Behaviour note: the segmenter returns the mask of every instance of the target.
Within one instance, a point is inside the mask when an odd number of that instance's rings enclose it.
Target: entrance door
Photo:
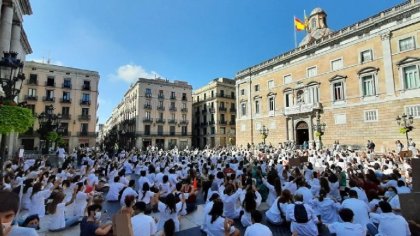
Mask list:
[[[151,140],[143,140],[142,150],[145,151],[147,150],[147,147],[151,146],[152,143]]]
[[[156,146],[160,149],[164,149],[164,139],[156,139]]]
[[[303,145],[304,141],[309,142],[309,136],[308,125],[306,122],[302,121],[300,121],[296,126],[296,145]]]

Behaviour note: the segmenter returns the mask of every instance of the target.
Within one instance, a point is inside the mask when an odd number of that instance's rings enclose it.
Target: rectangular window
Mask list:
[[[30,74],[29,81],[28,83],[31,84],[35,84],[36,86],[37,82],[37,74]]]
[[[243,89],[241,89],[241,95],[245,95],[245,90]]]
[[[88,132],[88,124],[86,123],[82,123],[81,126],[81,133],[86,135]]]
[[[270,97],[269,100],[269,111],[274,111],[275,109],[275,102],[274,97]]]
[[[255,85],[254,88],[255,92],[258,92],[259,90],[259,85]]]
[[[63,87],[64,88],[71,88],[71,79],[70,78],[66,78],[65,80],[64,78]]]
[[[221,97],[224,97],[224,90],[220,90],[220,93]]]
[[[146,111],[145,113],[145,117],[148,119],[152,118],[151,117],[151,115],[150,111]]]
[[[163,108],[163,101],[161,99],[159,102],[159,107],[162,108]],[[149,103],[151,102],[149,101],[148,101]]]
[[[257,101],[255,101],[255,113],[258,114],[260,113],[260,103],[257,99]]]
[[[364,121],[367,122],[374,122],[378,121],[378,117],[377,110],[367,110],[369,111],[364,111]]]
[[[82,108],[82,115],[85,116],[89,115],[89,108]]]
[[[171,136],[175,135],[175,126],[170,126],[170,135],[173,135]]]
[[[164,113],[163,115],[162,111],[160,114],[159,112],[159,119],[162,120],[163,120]]]
[[[158,135],[162,136],[163,134],[163,126],[162,125],[158,125],[157,129]]]
[[[36,89],[29,88],[28,92],[28,96],[31,97],[35,97],[36,95]]]
[[[403,39],[399,40],[399,47],[400,51],[405,51],[410,50],[415,48],[415,44],[414,37],[410,37]]]
[[[182,93],[182,99],[183,101],[187,101],[187,97],[186,93]]]
[[[246,116],[246,105],[247,104],[243,103],[241,105],[241,112],[242,116]]]
[[[339,81],[341,82],[335,82],[333,85],[333,100],[336,101],[343,101],[344,99],[344,86],[343,82]]]
[[[284,84],[288,84],[292,82],[292,76],[291,75],[287,75],[285,76],[284,77]]]
[[[269,82],[268,80],[268,88],[270,89],[274,88],[275,84],[274,85],[274,80],[270,80]]]
[[[221,127],[220,130],[221,135],[222,134],[226,134],[226,128],[225,127]]]
[[[420,88],[420,84],[419,69],[417,65],[411,65],[413,66],[408,66],[403,68],[403,72],[404,82],[405,89],[413,89]]]
[[[145,93],[147,95],[151,95],[152,93],[151,89],[150,88],[146,88]]]
[[[144,131],[145,135],[150,135],[150,125],[145,125],[144,127]]]
[[[90,81],[84,80],[83,87],[84,90],[90,90]]]
[[[182,114],[182,121],[186,121],[187,119],[187,115],[186,114]]]
[[[47,89],[46,94],[47,99],[51,99],[49,100],[54,99],[54,90],[48,90]]]
[[[331,62],[331,67],[332,71],[334,71],[339,70],[343,68],[343,61],[342,59],[338,59]]]
[[[376,94],[375,91],[375,85],[374,76],[372,75],[367,75],[362,77],[362,84],[363,96],[372,96]]]
[[[366,51],[362,51],[360,56],[361,62],[362,63],[370,61],[374,60],[373,59],[372,54],[372,50],[364,50]]]
[[[181,130],[183,136],[187,135],[187,126],[183,126],[182,125]]]
[[[90,94],[84,94],[86,93],[82,94],[82,101],[87,102],[91,101],[90,100]]]
[[[54,87],[55,85],[55,81],[54,77],[50,76],[47,78],[47,83],[46,84],[47,86],[51,86]]]
[[[292,106],[292,93],[289,93],[285,94],[285,106],[288,107]]]
[[[405,107],[406,113],[408,115],[410,115],[414,117],[415,118],[420,118],[420,104],[416,104],[418,105],[410,105]]]
[[[69,113],[70,109],[70,107],[62,107],[62,111],[61,114],[64,115],[69,115],[70,111]]]
[[[317,67],[313,66],[315,67],[311,67],[307,69],[307,76],[308,78],[313,77],[317,75]]]
[[[211,91],[211,98],[215,97],[214,96],[214,91]]]
[[[176,97],[175,92],[173,90],[171,93],[171,99],[175,99]]]

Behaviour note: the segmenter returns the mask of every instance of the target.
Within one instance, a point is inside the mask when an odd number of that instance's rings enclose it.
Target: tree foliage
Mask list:
[[[6,134],[12,132],[22,133],[26,132],[29,128],[33,126],[35,119],[30,109],[25,108],[13,105],[0,105],[0,134]]]

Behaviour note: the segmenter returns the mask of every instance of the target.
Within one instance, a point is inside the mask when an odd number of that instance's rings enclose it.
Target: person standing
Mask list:
[[[65,159],[65,148],[64,150],[63,146],[59,146],[56,152],[57,156],[57,163],[59,168],[62,167],[63,164]]]

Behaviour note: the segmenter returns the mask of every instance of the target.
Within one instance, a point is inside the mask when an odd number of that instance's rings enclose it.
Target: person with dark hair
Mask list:
[[[348,208],[344,208],[339,211],[339,215],[342,221],[341,223],[337,221],[327,225],[330,233],[339,236],[345,236],[349,235],[356,236],[365,236],[366,234],[366,227],[361,225],[357,223],[353,223],[354,215],[353,211]]]
[[[154,198],[152,204],[152,205],[157,204],[158,211],[160,212],[159,219],[157,226],[158,231],[163,229],[164,224],[168,219],[172,219],[174,221],[175,225],[175,231],[178,232],[180,227],[180,223],[178,217],[180,214],[186,211],[185,197],[183,193],[180,194],[180,199],[182,200],[177,203],[176,202],[176,197],[171,193],[168,194],[165,199],[165,202],[160,201],[159,198],[159,193],[157,193]]]
[[[407,193],[411,193],[411,189],[410,188],[406,186],[405,182],[402,180],[398,180],[397,185],[398,185],[397,190],[399,194]]]
[[[175,234],[175,224],[173,220],[172,219],[168,219],[164,224],[163,231],[161,236],[174,236]]]
[[[340,203],[337,203],[329,197],[324,189],[323,189],[321,190],[320,190],[318,199],[316,199],[312,200],[311,204],[314,208],[318,216],[319,216],[323,223],[332,223],[338,220],[338,216],[337,212],[340,207]]]
[[[287,207],[286,216],[287,221],[291,222],[290,227],[290,231],[299,235],[316,236],[318,235],[318,229],[316,225],[319,221],[313,210],[311,206],[307,204],[304,204],[303,200],[303,196],[297,193],[294,197],[295,202]]]
[[[270,178],[273,180],[268,181],[267,179],[263,178],[262,179],[262,183],[268,188],[269,192],[266,201],[268,205],[272,205],[276,199],[277,197],[281,195],[282,188],[280,180],[277,176],[274,178]],[[275,173],[277,173],[276,171]]]
[[[369,214],[369,208],[367,204],[362,200],[358,199],[358,195],[356,191],[354,190],[350,190],[349,192],[349,196],[350,198],[343,201],[341,205],[341,208],[347,208],[351,209],[354,215],[354,223],[361,224],[364,228],[369,222],[369,217],[368,212]]]
[[[240,218],[242,226],[246,227],[252,224],[252,219],[251,215],[252,211],[256,210],[258,206],[261,202],[261,196],[254,185],[252,185],[252,189],[248,189],[247,190],[243,201],[242,204],[243,209],[243,213]],[[256,196],[258,192],[258,199]],[[247,187],[251,188],[251,186]]]
[[[218,200],[216,201],[215,201],[212,208],[209,213],[209,217],[207,219],[207,223],[206,221],[208,235],[217,236],[226,236],[224,235],[238,236],[240,235],[240,231],[233,226],[233,220],[226,218],[223,217],[224,207],[224,205],[222,201]]]
[[[299,178],[296,180],[297,188],[298,188],[295,193],[295,194],[302,195],[303,197],[303,201],[305,204],[309,204],[313,198],[313,195],[311,190],[307,187],[306,188],[306,183],[304,178]]]
[[[405,218],[399,215],[394,214],[392,207],[389,202],[385,201],[380,201],[377,206],[381,209],[382,213],[378,214],[379,213],[370,213],[371,221],[375,224],[368,224],[368,230],[371,235],[395,235],[407,236],[411,235],[409,225]]]
[[[134,198],[136,198],[138,197],[138,193],[134,190],[135,186],[135,180],[130,180],[127,187],[121,190],[119,195],[120,199],[119,199],[121,206],[124,206],[125,204],[125,198],[128,196],[134,196]]]
[[[138,197],[137,201],[140,201],[145,203],[146,205],[146,214],[151,211],[151,202],[153,198],[155,195],[155,193],[150,190],[150,187],[148,183],[146,182],[145,182],[142,187],[138,194],[139,194]]]
[[[101,205],[96,204],[88,206],[87,211],[87,216],[83,217],[83,218],[80,224],[80,236],[85,236],[102,235],[106,235],[111,231],[112,225],[113,224],[106,224],[101,226],[99,225],[99,221],[101,217],[101,212],[102,208]]]
[[[69,227],[73,226],[78,223],[79,219],[80,218],[76,216],[66,219],[65,216],[66,206],[68,206],[74,202],[76,195],[76,189],[74,189],[71,200],[68,202],[63,202],[65,198],[65,197],[64,193],[60,192],[54,192],[52,195],[52,202],[50,202],[47,206],[47,211],[50,215],[50,223],[48,227],[49,231],[56,232],[64,230]]]
[[[124,184],[119,182],[120,181],[120,177],[119,176],[115,176],[112,183],[111,181],[109,184],[109,190],[106,196],[106,200],[111,202],[115,202],[118,201],[119,192],[126,186]]]
[[[146,209],[147,209],[145,203],[140,201],[136,203],[134,207],[136,213],[137,212],[139,213],[131,218],[131,222],[133,230],[133,234],[137,236],[147,236],[154,235],[157,231],[156,223],[154,219],[150,216],[145,214]]]
[[[204,215],[204,219],[203,223],[200,229],[206,233],[208,233],[207,230],[207,220],[209,213],[211,210],[213,206],[215,201],[220,201],[220,197],[218,193],[216,192],[210,196],[209,200],[204,207],[203,213]]]
[[[21,225],[23,227],[33,228],[34,229],[39,230],[40,228],[39,223],[40,225],[40,217],[39,219],[38,215],[31,215],[27,217],[26,218]]]
[[[59,184],[58,180],[54,185],[50,187],[43,190],[42,189],[43,186],[41,182],[38,182],[34,184],[30,198],[31,202],[31,206],[29,208],[29,215],[33,215],[36,214],[42,219],[45,215],[45,200],[48,199],[51,194],[53,189],[56,188]]]
[[[220,197],[224,204],[224,216],[232,219],[236,219],[239,218],[240,214],[240,210],[241,209],[237,208],[236,203],[242,193],[241,184],[241,182],[238,182],[239,185],[237,189],[234,184],[229,183],[227,184],[223,193]]]
[[[32,236],[37,236],[36,230],[32,228],[20,227],[16,225],[12,225],[15,218],[16,218],[19,207],[19,198],[17,194],[8,191],[0,190],[0,221],[1,225],[0,230],[0,235],[7,236],[19,235]]]
[[[393,210],[396,211],[400,211],[400,203],[397,188],[393,186],[389,186],[384,194],[384,196],[389,204],[391,205]]]
[[[292,196],[291,192],[287,189],[283,189],[281,196],[278,197],[275,201],[265,213],[267,221],[272,224],[275,225],[279,225],[285,222],[286,218],[285,216],[288,205],[292,203]]]
[[[251,213],[252,225],[248,226],[245,231],[244,236],[253,236],[258,235],[271,236],[273,235],[270,229],[270,228],[263,224],[261,224],[262,220],[262,213],[257,210],[253,210]]]

